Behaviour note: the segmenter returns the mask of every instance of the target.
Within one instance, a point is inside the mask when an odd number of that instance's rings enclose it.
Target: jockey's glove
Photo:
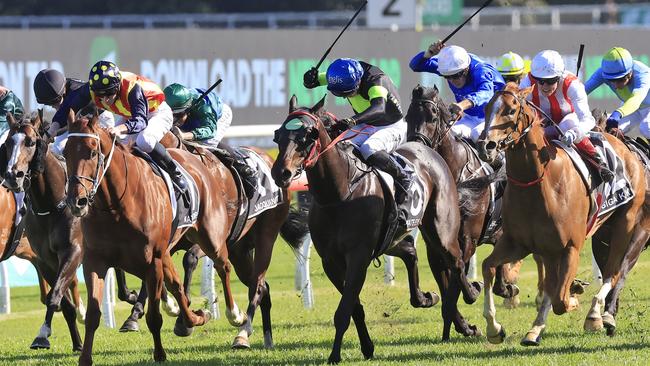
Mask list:
[[[562,141],[567,145],[572,145],[577,139],[577,134],[576,132],[572,130],[567,130],[562,137]]]
[[[464,112],[461,106],[460,106],[456,103],[451,103],[448,108],[451,115],[451,118],[450,123],[456,122],[458,120],[463,116]]]
[[[58,122],[52,122],[49,127],[47,131],[45,132],[48,138],[49,139],[54,138],[52,137],[56,136],[57,131],[60,129],[60,126]]]
[[[356,125],[356,121],[354,118],[350,117],[350,118],[341,119],[337,121],[337,124],[341,125],[345,125],[348,128],[350,128]]]
[[[622,116],[621,116],[620,112],[616,111],[613,111],[609,117],[606,122],[606,131],[608,131],[612,129],[618,128],[619,124],[619,122]]]
[[[307,71],[303,76],[303,84],[306,88],[311,89],[319,86],[320,84],[318,79],[319,79],[319,70],[313,67]]]

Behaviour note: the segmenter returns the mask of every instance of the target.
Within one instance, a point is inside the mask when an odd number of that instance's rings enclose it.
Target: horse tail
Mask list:
[[[459,203],[461,214],[465,215],[476,211],[479,196],[483,194],[484,190],[488,188],[493,183],[501,182],[506,180],[505,163],[496,171],[486,176],[483,176],[467,180],[459,183],[457,188],[459,199]]]
[[[309,234],[308,221],[308,210],[294,207],[292,206],[287,217],[280,230],[280,236],[284,239],[294,252],[297,252],[303,244],[304,241]]]

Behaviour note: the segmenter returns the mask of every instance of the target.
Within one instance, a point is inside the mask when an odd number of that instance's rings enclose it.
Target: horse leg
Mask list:
[[[145,279],[146,287],[148,295],[148,306],[146,314],[146,322],[154,341],[154,349],[153,356],[155,362],[162,362],[166,360],[166,354],[163,348],[162,344],[160,331],[162,326],[162,316],[160,312],[160,300],[163,287],[163,260],[160,258],[153,258],[153,262],[150,267]],[[162,255],[169,257],[169,253],[165,251]]]
[[[560,259],[556,258],[548,257],[546,261],[548,268],[548,275],[545,279],[542,301],[539,303],[537,316],[531,328],[520,342],[521,345],[526,346],[539,346],[541,343],[542,335],[545,330],[547,317],[552,307],[552,299],[550,294],[554,293],[559,285],[559,274],[558,267],[561,263]]]
[[[220,277],[222,284],[224,293],[226,308],[226,317],[231,325],[235,327],[240,327],[245,324],[248,320],[247,314],[240,311],[235,301],[231,291],[230,274],[232,266],[225,253],[220,253],[219,257],[215,256],[213,259],[214,267]]]
[[[440,296],[432,292],[423,292],[419,287],[418,257],[414,243],[408,240],[403,240],[385,252],[386,254],[400,258],[404,263],[407,270],[408,276],[410,296],[410,303],[413,308],[428,308],[433,306],[440,301]]]
[[[533,258],[536,263],[537,271],[538,275],[537,280],[537,294],[535,300],[537,310],[540,310],[544,299],[544,292],[545,270],[543,260],[541,256],[537,254],[533,254]]]
[[[144,308],[148,295],[146,287],[145,282],[143,281],[137,298],[132,308],[130,316],[126,319],[121,327],[120,326],[119,332],[135,332],[139,331],[139,327],[138,320],[142,318],[144,314]]]
[[[618,310],[619,297],[624,285],[627,275],[637,262],[646,242],[650,239],[650,233],[641,228],[636,230],[631,243],[621,265],[621,269],[619,273],[618,280],[606,298],[605,303],[605,311],[602,316],[604,326],[608,336],[615,336],[616,324],[615,318],[617,314]]]
[[[58,253],[58,270],[55,282],[53,283],[51,295],[48,302],[48,307],[53,307],[55,311],[60,310],[60,304],[62,298],[68,290],[73,277],[76,277],[76,271],[80,264],[82,259],[82,252],[80,246],[72,245],[65,250],[60,250]]]
[[[186,251],[183,257],[183,261],[184,275],[183,285],[188,302],[188,307],[191,303],[190,290],[193,273],[197,268],[199,259],[205,256],[199,245],[194,245]]]
[[[484,283],[484,298],[485,296],[483,316],[486,320],[487,326],[486,335],[489,342],[495,344],[502,343],[506,335],[504,327],[497,322],[496,317],[496,308],[492,288],[497,266],[506,263],[510,263],[521,259],[530,253],[525,248],[518,246],[511,240],[507,236],[503,235],[497,242],[493,251],[482,263],[482,268]]]
[[[69,300],[67,296],[63,296],[61,303],[61,308],[65,319],[68,326],[71,337],[73,347],[73,351],[82,351],[82,344],[79,332],[77,326],[76,322],[77,316],[77,307]]]
[[[174,328],[174,334],[183,337],[191,335],[193,331],[193,327],[203,325],[210,320],[211,314],[206,310],[191,311],[189,307],[189,302],[187,298],[182,284],[174,266],[171,256],[166,251],[161,258],[165,284],[176,300],[180,308],[180,313],[176,321]]]
[[[180,310],[177,304],[172,296],[168,296],[168,292],[165,286],[163,286],[161,297],[161,304],[163,309],[168,316],[172,317],[176,317],[180,314]],[[189,300],[188,303],[189,306]]]
[[[117,296],[119,300],[124,301],[132,305],[136,305],[139,300],[139,293],[134,290],[129,290],[129,289],[126,283],[125,273],[124,270],[118,268],[114,268],[116,281],[117,285]],[[141,289],[145,287],[142,285]],[[145,297],[146,299],[146,292]]]
[[[76,310],[77,316],[77,320],[80,324],[84,324],[86,315],[86,310],[83,302],[80,296],[79,291],[79,285],[78,280],[76,274],[72,279],[69,285],[69,294],[74,305]]]
[[[575,278],[577,272],[579,261],[579,248],[575,247],[573,243],[584,241],[584,237],[576,240],[571,240],[565,248],[558,261],[554,258],[549,259],[545,257],[545,263],[547,260],[551,262],[547,269],[549,269],[547,275],[549,279],[546,283],[547,292],[551,297],[553,312],[558,315],[561,315],[577,308],[579,303],[577,297],[573,296],[570,291],[571,286]],[[557,281],[553,281],[551,271],[558,272]],[[555,289],[549,289],[548,284],[556,284]]]
[[[369,262],[370,254],[358,251],[354,251],[345,255],[345,267],[341,268],[341,264],[336,264],[323,260],[323,267],[328,267],[327,274],[330,279],[342,294],[342,296],[334,316],[334,322],[336,330],[332,350],[328,359],[328,363],[333,364],[338,364],[341,360],[340,351],[344,334],[347,330],[349,326],[351,317],[354,316],[354,320],[361,346],[362,353],[366,359],[372,358],[374,354],[374,345],[369,335],[365,321],[365,313],[359,301],[359,294],[364,284]]]
[[[103,294],[104,280],[108,266],[104,263],[91,256],[86,253],[83,266],[84,276],[88,294],[87,308],[85,327],[85,335],[82,350],[79,361],[80,366],[92,365],[92,352],[94,337],[96,331],[99,325],[101,316],[101,305]]]
[[[48,339],[51,335],[52,331],[51,328],[51,324],[54,313],[54,309],[48,306],[46,308],[46,312],[45,321],[39,330],[39,333],[30,346],[31,349],[50,349],[50,343]],[[50,297],[52,292],[51,289],[46,298],[47,301]]]

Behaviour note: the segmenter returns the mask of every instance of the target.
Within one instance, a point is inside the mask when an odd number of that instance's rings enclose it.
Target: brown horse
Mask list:
[[[306,219],[305,215],[300,214],[297,210],[292,210],[287,216],[290,199],[287,190],[283,188],[282,192],[283,202],[277,206],[267,210],[249,220],[243,234],[229,249],[229,258],[239,279],[248,287],[249,304],[247,310],[248,321],[240,330],[233,342],[232,347],[236,349],[250,348],[249,337],[252,333],[252,323],[256,309],[259,305],[261,312],[265,348],[273,348],[272,329],[270,313],[271,306],[270,287],[265,280],[265,275],[269,265],[274,244],[279,232],[289,245],[296,248],[303,244],[296,232]],[[183,260],[184,276],[183,286],[188,300],[190,299],[190,285],[193,273],[196,268],[199,259],[206,256],[200,247],[183,238],[170,250],[170,256],[179,250],[186,250]],[[168,133],[164,137],[161,143],[168,148],[180,148],[200,155],[205,153],[205,150],[194,145],[186,145],[176,134]],[[143,288],[131,315],[125,322],[120,330],[129,331],[137,328],[137,320],[141,314],[146,296],[146,288]],[[265,162],[270,169],[274,161],[268,154],[259,149],[249,148],[257,153]],[[181,329],[180,317],[175,328],[175,332],[187,335],[187,330]]]
[[[296,97],[292,96],[290,103],[289,115],[280,129],[276,131],[275,141],[279,146],[279,154],[271,172],[278,186],[287,187],[302,169],[306,169],[310,192],[314,198],[309,217],[309,228],[315,247],[322,259],[323,267],[328,277],[342,295],[334,317],[336,332],[332,350],[327,362],[336,363],[341,361],[340,350],[344,334],[349,326],[351,316],[354,321],[360,341],[362,352],[365,358],[373,358],[374,346],[365,323],[365,313],[359,297],[373,253],[382,240],[388,211],[386,198],[378,177],[370,170],[356,168],[359,161],[340,145],[333,145],[331,149],[325,150],[332,142],[323,121],[327,117],[323,107],[325,98],[310,109],[298,108]],[[457,314],[457,300],[462,290],[466,301],[470,303],[474,301],[479,292],[480,284],[470,284],[465,275],[462,253],[457,240],[460,218],[455,185],[447,166],[437,153],[420,144],[408,143],[398,149],[399,153],[411,160],[425,183],[426,195],[431,198],[423,204],[425,212],[420,229],[427,244],[429,264],[440,286],[442,294],[444,323],[443,338],[448,339],[450,326]],[[393,244],[403,245],[401,239],[409,233],[402,229],[397,231]],[[473,334],[473,329],[466,329],[467,334]]]
[[[466,264],[474,254],[477,246],[486,243],[494,244],[501,235],[500,219],[492,205],[492,197],[498,196],[497,180],[504,180],[497,173],[495,178],[484,167],[485,163],[481,161],[474,148],[465,140],[455,137],[450,133],[451,117],[447,106],[440,97],[437,87],[429,88],[418,85],[412,90],[412,99],[405,119],[408,125],[408,141],[418,141],[436,150],[448,165],[459,188],[459,197],[461,209],[461,226],[460,239]],[[504,298],[504,305],[514,308],[519,301],[518,294],[519,290],[515,284],[521,262],[506,266],[498,266],[493,293]],[[535,301],[540,304],[543,297],[543,284],[544,272],[541,258],[534,255],[538,270],[538,294]],[[494,179],[493,184],[485,184],[479,187],[472,187],[474,180]],[[488,228],[491,218],[495,221],[492,228]],[[505,281],[506,276],[510,281]],[[494,205],[500,205],[499,201]]]
[[[227,318],[232,325],[241,327],[246,333],[249,329],[247,315],[239,310],[232,295],[230,282],[231,262],[230,254],[240,250],[250,255],[249,241],[262,237],[256,243],[274,242],[277,229],[283,222],[274,217],[260,218],[260,230],[248,231],[253,221],[248,222],[238,245],[228,248],[226,242],[237,212],[239,197],[237,188],[229,170],[207,152],[196,155],[183,150],[171,149],[171,154],[189,172],[196,182],[200,199],[199,217],[192,227],[180,229],[170,235],[172,216],[165,183],[153,171],[143,159],[135,157],[127,147],[119,143],[98,126],[96,111],[92,119],[82,117],[69,123],[70,136],[64,153],[70,174],[67,202],[75,215],[82,217],[85,251],[84,268],[89,294],[88,314],[86,324],[86,338],[80,360],[81,364],[91,364],[92,341],[99,322],[99,305],[101,301],[101,289],[106,271],[111,266],[119,267],[143,279],[146,283],[149,305],[146,318],[154,339],[154,360],[163,361],[166,357],[160,338],[161,319],[159,305],[164,280],[179,304],[184,325],[189,328],[203,324],[210,319],[209,313],[202,311],[193,312],[189,310],[189,303],[169,255],[169,249],[183,237],[200,245],[202,251],[212,259],[223,284]],[[249,291],[253,294],[252,307],[267,300],[269,309],[268,287],[262,271],[255,280],[256,285]],[[270,259],[270,245],[256,247],[255,267],[266,268]],[[284,203],[285,216],[289,207]]]
[[[74,351],[80,351],[82,346],[76,323],[77,311],[83,316],[77,285],[76,271],[80,264],[83,256],[81,231],[78,219],[73,217],[65,205],[65,194],[66,174],[65,167],[48,149],[47,141],[42,138],[41,121],[36,113],[17,123],[12,116],[8,115],[10,130],[5,146],[7,159],[7,164],[4,168],[5,185],[15,192],[26,190],[28,206],[31,212],[26,217],[26,233],[32,248],[36,254],[39,271],[52,287],[47,296],[47,310],[44,323],[31,346],[32,349],[50,348],[51,322],[55,311],[62,310],[70,332]],[[72,298],[67,290],[72,289]]]
[[[496,244],[494,251],[483,261],[483,273],[485,284],[484,316],[487,322],[487,337],[491,343],[501,343],[505,337],[504,328],[497,322],[493,296],[491,290],[497,265],[518,260],[532,252],[542,256],[546,271],[544,300],[532,328],[522,340],[522,345],[539,345],[550,307],[558,316],[579,306],[577,298],[571,295],[570,289],[578,268],[579,252],[589,234],[599,229],[606,220],[609,233],[609,252],[603,270],[603,285],[594,299],[585,327],[592,330],[600,320],[600,306],[620,278],[622,262],[629,250],[645,243],[648,238],[645,221],[640,221],[641,208],[646,196],[644,171],[641,163],[625,145],[611,135],[605,134],[607,140],[623,160],[635,197],[626,204],[600,217],[589,230],[588,224],[590,207],[589,192],[565,151],[547,142],[539,116],[525,99],[532,89],[519,90],[517,85],[511,83],[493,97],[486,109],[486,127],[479,145],[482,157],[491,162],[499,151],[505,151],[508,182],[504,196],[503,219],[503,234]]]

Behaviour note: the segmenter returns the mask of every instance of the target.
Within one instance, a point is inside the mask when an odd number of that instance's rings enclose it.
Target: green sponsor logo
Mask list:
[[[113,37],[105,36],[100,36],[95,38],[92,42],[90,46],[89,58],[89,62],[88,66],[89,68],[93,65],[98,61],[103,60],[111,61],[114,63],[119,65],[119,53],[118,46],[116,41]]]

